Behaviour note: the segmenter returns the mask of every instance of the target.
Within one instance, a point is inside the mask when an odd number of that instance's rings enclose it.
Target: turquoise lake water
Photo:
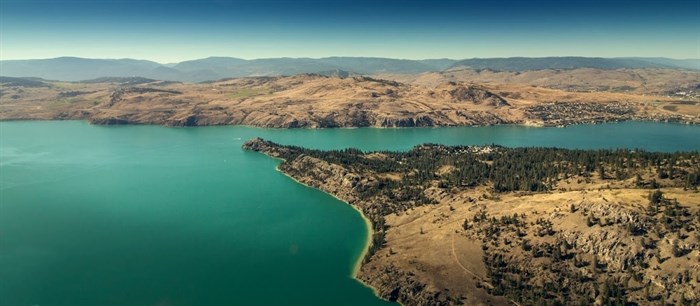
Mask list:
[[[155,126],[93,126],[81,121],[40,121],[32,122],[0,122],[0,305],[387,305],[350,275],[362,249],[367,233],[361,216],[347,205],[319,191],[299,185],[274,169],[279,161],[239,149],[244,141],[256,136],[282,143],[325,149],[356,147],[365,150],[406,150],[419,143],[468,144],[499,144],[509,146],[554,146],[572,148],[642,148],[653,151],[700,150],[700,126],[643,122],[573,126],[566,128],[532,128],[516,126],[409,129],[356,129],[282,130],[239,127],[170,128]]]

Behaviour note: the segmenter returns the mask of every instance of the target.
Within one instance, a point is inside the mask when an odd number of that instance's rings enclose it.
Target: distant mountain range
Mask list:
[[[467,59],[455,62],[451,67],[462,67],[476,69],[487,69],[499,71],[521,71],[551,69],[565,69],[586,68],[609,69],[636,68],[675,68],[700,70],[700,59],[692,59],[680,60],[664,58],[607,58],[585,57],[547,57],[537,58],[514,57],[508,58]]]
[[[338,75],[368,75],[380,73],[414,74],[426,72],[465,68],[474,69],[488,69],[498,71],[520,71],[550,69],[594,68],[605,69],[636,68],[663,68],[700,70],[700,59],[679,60],[664,58],[597,58],[587,57],[497,58],[456,60],[446,59],[408,60],[384,58],[354,57],[300,58],[275,58],[248,60],[229,57],[212,57],[166,65],[151,61],[128,59],[94,59],[71,57],[30,60],[0,60],[0,75],[11,77],[36,77],[50,80],[69,81],[80,81],[108,77],[141,77],[161,80],[191,82],[198,82],[237,77],[256,76],[291,75],[303,73],[320,73]]]

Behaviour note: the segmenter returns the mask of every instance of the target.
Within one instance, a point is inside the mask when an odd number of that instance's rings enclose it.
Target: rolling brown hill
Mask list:
[[[433,75],[421,75],[408,83],[360,76],[345,77],[304,74],[286,77],[260,77],[223,80],[196,84],[150,80],[141,78],[111,78],[88,82],[61,82],[39,81],[46,86],[24,86],[14,78],[12,83],[4,82],[0,94],[0,120],[37,119],[85,119],[96,124],[153,124],[183,126],[210,125],[245,125],[280,128],[377,127],[447,126],[509,124],[555,125],[641,119],[676,121],[696,123],[700,122],[700,101],[690,79],[699,77],[700,73],[679,71],[674,72],[683,77],[667,84],[685,84],[683,95],[641,93],[636,90],[624,91],[583,91],[530,85],[515,74],[512,80],[498,73],[503,83],[497,83],[486,77],[487,71],[477,73],[483,77],[475,81],[453,81],[436,78],[431,86],[423,79],[437,77]],[[459,70],[451,73],[467,75],[474,72]],[[466,75],[455,78],[469,79]],[[550,73],[553,79],[559,75]]]

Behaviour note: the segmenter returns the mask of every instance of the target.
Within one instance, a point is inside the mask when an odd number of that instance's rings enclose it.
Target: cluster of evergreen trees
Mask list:
[[[309,155],[332,163],[341,165],[357,173],[368,173],[381,174],[392,173],[401,175],[401,180],[382,179],[372,188],[363,191],[363,195],[368,198],[382,194],[393,200],[404,201],[414,201],[418,204],[427,204],[432,202],[423,196],[422,189],[437,181],[440,188],[463,187],[492,184],[494,192],[527,191],[540,192],[552,189],[556,182],[573,177],[597,177],[608,180],[622,180],[637,176],[638,187],[654,188],[659,186],[655,179],[645,183],[638,174],[643,170],[654,168],[659,179],[669,179],[678,180],[687,188],[696,188],[700,183],[700,154],[696,152],[663,153],[621,149],[617,150],[575,150],[552,148],[509,148],[494,146],[483,148],[459,146],[451,147],[439,145],[425,144],[407,152],[380,152],[370,155],[356,149],[321,151],[288,146],[287,155],[282,157],[288,160],[302,154]],[[453,170],[446,173],[438,174],[439,167],[452,166]]]

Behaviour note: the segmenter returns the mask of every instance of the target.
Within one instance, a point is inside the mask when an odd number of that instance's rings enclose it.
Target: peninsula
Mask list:
[[[379,297],[409,305],[488,305],[523,304],[654,305],[661,301],[672,304],[693,305],[699,303],[700,269],[700,194],[697,190],[700,180],[700,156],[698,152],[654,153],[635,150],[573,150],[550,148],[508,148],[497,146],[449,146],[425,144],[406,152],[364,152],[353,149],[324,151],[281,145],[257,138],[244,143],[243,148],[284,160],[278,169],[303,184],[314,187],[342,199],[362,212],[372,223],[372,243],[362,262],[357,277],[377,290]]]

